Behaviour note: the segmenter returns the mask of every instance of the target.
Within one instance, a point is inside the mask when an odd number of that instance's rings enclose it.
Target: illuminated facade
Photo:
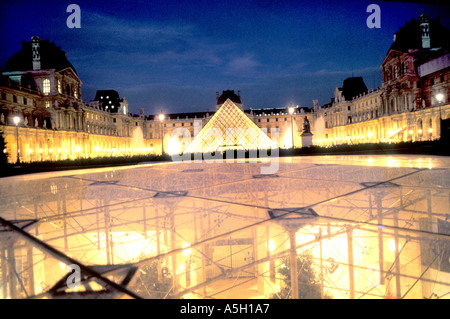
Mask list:
[[[320,106],[316,99],[312,108],[294,106],[292,115],[286,107],[265,109],[243,108],[240,92],[226,91],[216,97],[216,110],[212,112],[181,113],[165,114],[162,121],[155,115],[145,115],[143,108],[138,115],[130,113],[126,99],[113,90],[99,90],[94,100],[87,104],[82,101],[82,82],[63,51],[53,43],[34,36],[30,42],[23,42],[22,50],[11,57],[2,74],[0,89],[0,128],[7,143],[6,151],[10,162],[24,161],[56,160],[70,158],[132,155],[139,154],[183,153],[204,127],[213,127],[217,123],[226,123],[229,129],[254,127],[252,122],[270,139],[281,148],[302,147],[301,132],[306,117],[310,122],[314,145],[325,146],[374,142],[392,142],[430,140],[439,139],[441,134],[441,121],[450,118],[450,105],[447,100],[450,93],[450,75],[449,30],[441,26],[438,19],[430,20],[427,15],[422,15],[417,21],[413,19],[396,33],[394,41],[381,65],[383,81],[381,87],[373,90],[367,89],[362,78],[357,77],[346,79],[342,88],[336,88],[331,103]],[[220,112],[219,107],[229,99],[241,112],[236,121],[243,120],[242,124],[229,122],[236,107],[229,108],[230,113]],[[202,150],[218,149],[212,145]],[[214,118],[214,125],[207,123]],[[14,121],[15,116],[18,120],[17,127]]]
[[[397,32],[394,37],[394,41],[381,65],[383,82],[381,87],[374,90],[361,89],[361,84],[351,87],[346,93],[345,82],[343,88],[336,88],[332,102],[321,107],[316,102],[314,108],[315,136],[315,144],[324,146],[340,144],[353,144],[373,142],[391,142],[432,140],[440,138],[441,130],[441,119],[450,119],[450,106],[448,100],[450,92],[450,58],[449,47],[450,31],[440,25],[438,18],[430,20],[427,14],[422,14],[417,21],[413,19]],[[354,81],[359,78],[351,78],[346,80]]]

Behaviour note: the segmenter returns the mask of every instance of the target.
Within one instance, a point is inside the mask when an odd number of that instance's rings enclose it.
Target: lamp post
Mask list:
[[[163,142],[164,144],[163,137],[163,122],[165,118],[165,115],[161,112],[158,117],[161,123],[161,149],[162,151],[161,155],[164,155],[164,147]]]
[[[293,124],[293,114],[295,110],[293,106],[289,107],[289,112],[291,116],[291,128],[292,146],[292,150],[294,147],[294,141]]]
[[[19,152],[19,143],[18,136],[19,138],[18,131],[18,125],[20,121],[20,117],[18,116],[14,116],[13,120],[16,126],[16,139],[17,153],[17,157],[16,164],[18,164],[20,163]]]

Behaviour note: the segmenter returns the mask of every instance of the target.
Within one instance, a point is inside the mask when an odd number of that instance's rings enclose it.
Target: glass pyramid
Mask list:
[[[274,149],[278,148],[277,144],[268,137],[241,109],[228,98],[201,131],[187,147],[184,153],[210,153],[218,151],[223,151],[229,149],[251,150],[264,149]]]

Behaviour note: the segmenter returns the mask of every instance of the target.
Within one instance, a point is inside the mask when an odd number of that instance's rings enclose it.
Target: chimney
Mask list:
[[[430,32],[429,19],[429,15],[425,13],[423,14],[421,14],[419,18],[420,22],[421,33],[422,43],[422,48],[427,49],[431,47],[430,40]]]
[[[33,70],[39,70],[41,69],[40,52],[40,38],[36,36],[33,36],[31,39],[32,55],[32,62]]]

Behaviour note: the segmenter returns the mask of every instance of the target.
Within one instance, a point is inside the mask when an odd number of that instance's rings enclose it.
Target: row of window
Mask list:
[[[27,105],[33,105],[33,101],[32,99],[28,99],[24,97],[22,97],[21,100],[22,104]],[[13,94],[12,97],[13,103],[20,103],[19,100],[17,96]],[[4,92],[2,92],[1,95],[1,99],[5,101],[7,101],[7,94]]]
[[[267,117],[266,122],[270,122],[270,118],[268,118]],[[279,118],[275,118],[275,122],[278,122],[279,120]],[[261,121],[261,119],[258,119],[259,124]],[[284,118],[284,121],[287,121],[287,118]]]

